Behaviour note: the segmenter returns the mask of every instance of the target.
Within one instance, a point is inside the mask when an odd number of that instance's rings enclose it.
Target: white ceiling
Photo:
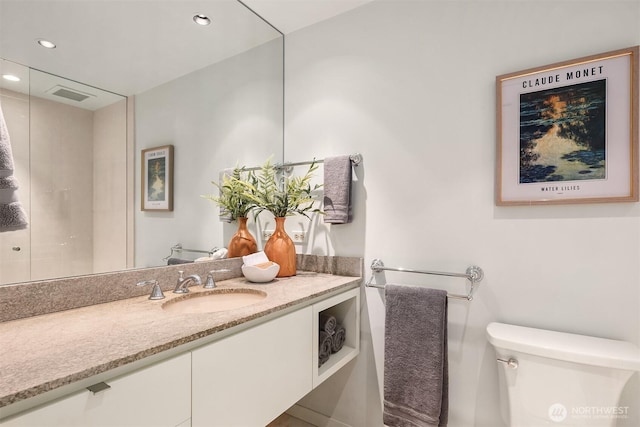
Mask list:
[[[236,0],[0,0],[0,58],[123,95],[137,94],[279,37],[281,35]],[[285,34],[345,12],[372,0],[241,0],[245,4]],[[196,14],[206,14],[212,18],[213,24],[205,27],[193,24],[192,17]],[[57,44],[57,49],[47,50],[35,44],[38,38],[49,39]],[[0,72],[4,74],[11,64],[3,60]],[[0,82],[2,86],[9,87],[6,82]],[[86,92],[85,88],[75,89]]]
[[[373,0],[242,0],[246,5],[268,21],[280,31],[286,35],[294,31],[343,13],[367,3]]]
[[[15,62],[125,95],[136,94],[249,49],[280,35],[235,0],[0,0],[0,56]],[[196,14],[206,14],[212,18],[213,24],[205,27],[194,24],[192,17]],[[57,44],[57,49],[48,50],[36,45],[37,38],[45,38]]]

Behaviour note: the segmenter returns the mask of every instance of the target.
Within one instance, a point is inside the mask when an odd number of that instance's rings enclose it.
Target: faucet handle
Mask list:
[[[147,280],[136,283],[137,286],[153,285],[151,293],[148,299],[153,300],[157,300],[164,299],[165,297],[161,289],[157,280],[153,279],[151,280]]]
[[[204,286],[205,289],[212,289],[216,287],[216,284],[212,273],[228,272],[232,270],[228,269],[215,269],[217,270],[212,270],[208,272],[207,278],[206,282]]]
[[[215,281],[213,276],[214,270],[210,271],[209,270],[207,277],[206,282],[204,286],[205,289],[214,289],[216,286]]]

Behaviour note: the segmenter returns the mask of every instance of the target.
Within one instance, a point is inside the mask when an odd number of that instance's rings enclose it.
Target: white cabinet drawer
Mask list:
[[[90,426],[103,427],[129,426],[142,427],[174,427],[186,422],[190,417],[191,391],[191,357],[188,353],[113,379],[105,382],[111,387],[95,394],[87,389],[0,422],[1,427],[27,426],[32,427],[85,427]]]

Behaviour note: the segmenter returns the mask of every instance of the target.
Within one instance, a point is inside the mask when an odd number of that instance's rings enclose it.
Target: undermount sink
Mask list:
[[[266,298],[267,293],[259,290],[238,288],[236,289],[216,289],[211,291],[195,293],[191,293],[166,302],[162,305],[162,309],[168,312],[177,314],[194,313],[207,313],[225,311],[239,308],[254,304]]]

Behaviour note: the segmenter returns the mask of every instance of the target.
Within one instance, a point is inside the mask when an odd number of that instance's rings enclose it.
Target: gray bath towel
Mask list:
[[[14,202],[12,203],[0,203],[0,232],[21,230],[26,228],[28,224],[28,220],[24,210],[19,202]]]
[[[0,106],[0,177],[4,177],[8,176],[12,174],[14,169],[12,152],[8,130],[5,122],[4,115]]]
[[[324,223],[341,224],[351,222],[351,202],[350,198],[352,175],[352,165],[349,155],[326,158],[324,161],[324,207],[323,209],[325,213],[324,218]]]
[[[336,318],[334,316],[324,313],[319,313],[319,320],[320,330],[325,332],[330,335],[334,334],[337,324]]]
[[[5,177],[0,177],[0,190],[17,190],[18,188],[18,183],[17,179],[13,176],[9,176]]]
[[[167,260],[167,265],[176,265],[183,264],[192,263],[195,261],[191,260],[187,260],[185,259],[175,258],[172,257]]]
[[[320,366],[327,362],[331,354],[332,347],[332,343],[331,336],[324,331],[320,331],[319,334],[318,362],[318,366]]]
[[[0,107],[0,232],[20,230],[27,228],[28,224],[28,217],[17,197],[18,182],[13,175],[14,165],[9,134],[1,107]]]
[[[427,427],[446,426],[448,419],[448,373],[447,350],[447,299],[445,291],[417,287],[387,284],[385,288],[386,311],[385,330],[384,395],[384,406],[383,421],[386,426],[415,427]]]
[[[342,325],[338,325],[335,330],[335,333],[331,336],[332,344],[332,353],[336,353],[340,351],[344,345],[346,338],[346,329]]]

